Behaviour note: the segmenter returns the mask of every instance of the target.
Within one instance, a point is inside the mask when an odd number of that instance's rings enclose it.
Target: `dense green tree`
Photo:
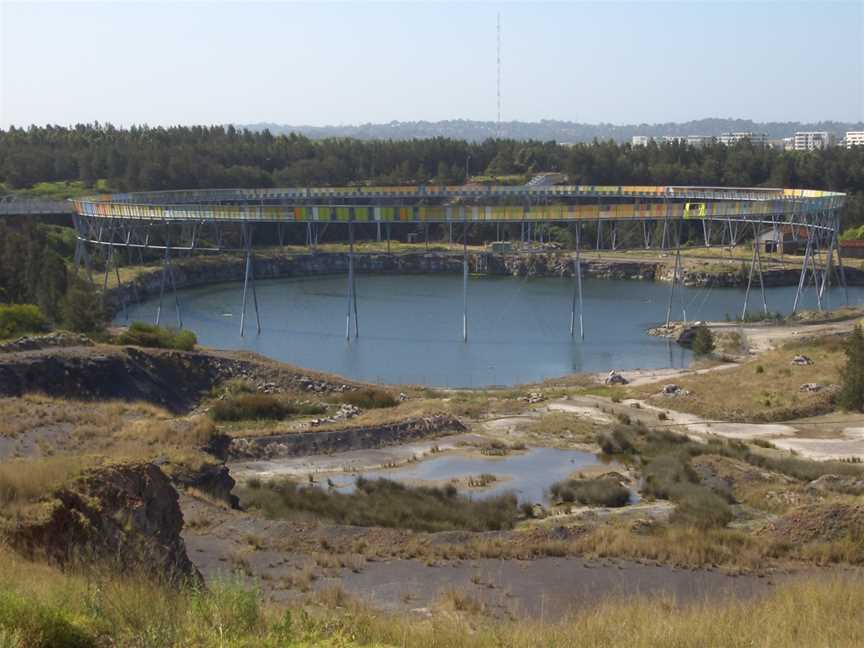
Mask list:
[[[71,330],[86,333],[100,331],[104,326],[104,311],[100,296],[93,285],[83,278],[73,274],[70,278],[69,286],[62,303],[63,322],[65,326]]]
[[[692,342],[692,349],[695,354],[700,355],[706,355],[711,353],[715,348],[715,343],[713,334],[707,326],[698,326]]]

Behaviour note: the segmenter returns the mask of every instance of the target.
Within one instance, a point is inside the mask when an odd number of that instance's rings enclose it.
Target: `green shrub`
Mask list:
[[[28,333],[45,332],[48,328],[48,322],[39,307],[31,304],[12,304],[8,305],[0,305],[0,339],[14,337]]]
[[[618,507],[627,505],[630,500],[630,491],[624,487],[615,478],[606,477],[606,478],[578,480],[567,480],[555,483],[550,488],[550,495],[564,503],[570,503],[575,501],[587,506]]]
[[[712,353],[715,347],[714,335],[708,327],[704,326],[698,326],[692,342],[692,349],[695,354],[700,355],[706,355]]]
[[[104,329],[105,315],[101,297],[92,284],[78,276],[72,275],[69,282],[61,305],[61,309],[64,325],[71,330],[84,333],[98,332]]]
[[[242,394],[215,403],[210,410],[209,414],[216,421],[266,420],[281,420],[289,416],[323,414],[326,410],[322,405],[315,403],[284,402],[269,394]]]
[[[344,393],[341,398],[342,402],[364,409],[386,408],[395,406],[399,403],[391,394],[383,390],[371,388],[362,388],[357,390]]]
[[[385,479],[369,480],[361,477],[357,479],[355,491],[351,493],[326,490],[313,485],[303,486],[289,480],[271,482],[258,489],[239,488],[239,494],[243,508],[257,508],[270,518],[288,518],[299,513],[312,514],[335,523],[359,526],[378,526],[432,532],[454,530],[489,531],[509,529],[515,525],[519,514],[516,497],[510,494],[473,500],[459,494],[453,484],[443,488],[413,487]]]
[[[597,434],[596,440],[601,449],[604,454],[612,455],[621,454],[630,454],[635,450],[629,433],[625,427],[617,426],[610,432],[602,432]]]
[[[125,344],[153,348],[163,348],[190,351],[194,349],[197,343],[197,339],[194,333],[188,330],[176,330],[140,322],[133,322],[128,329],[118,336],[116,340],[119,344]]]
[[[675,523],[705,529],[717,527],[725,527],[733,518],[732,510],[724,499],[706,487],[698,486],[685,489],[674,498],[677,504],[676,509],[669,521]]]

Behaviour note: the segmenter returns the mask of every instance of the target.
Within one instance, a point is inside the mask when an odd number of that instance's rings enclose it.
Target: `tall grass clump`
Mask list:
[[[64,456],[40,459],[22,459],[0,462],[0,516],[4,509],[10,509],[15,505],[34,500],[51,492],[79,474],[88,466],[82,458]]]
[[[315,403],[300,403],[288,401],[282,401],[270,394],[241,394],[215,403],[211,408],[209,414],[214,420],[223,422],[247,420],[281,420],[289,416],[322,414],[326,410],[322,405]]]
[[[383,390],[372,388],[362,388],[356,390],[344,393],[341,398],[342,402],[364,409],[388,408],[396,406],[399,402],[391,394]]]
[[[572,479],[554,483],[550,488],[550,493],[556,501],[563,503],[570,503],[577,502],[586,506],[615,507],[626,506],[630,500],[630,491],[613,478],[608,477],[595,479]]]
[[[144,347],[172,349],[190,351],[194,349],[197,343],[197,338],[193,332],[188,330],[176,330],[141,322],[133,322],[126,331],[117,336],[116,340],[119,344],[140,346]]]
[[[239,494],[243,507],[259,509],[270,518],[289,518],[299,513],[310,513],[332,522],[357,526],[379,526],[432,532],[454,530],[483,531],[509,529],[515,525],[518,515],[516,497],[509,494],[477,500],[472,500],[459,494],[454,486],[440,488],[407,486],[387,479],[368,480],[361,477],[357,479],[355,491],[351,493],[324,490],[314,485],[302,486],[289,480],[271,482],[255,488],[241,488]]]
[[[48,330],[48,321],[38,306],[30,304],[11,304],[7,305],[0,305],[0,339],[8,338],[31,333],[43,332]]]

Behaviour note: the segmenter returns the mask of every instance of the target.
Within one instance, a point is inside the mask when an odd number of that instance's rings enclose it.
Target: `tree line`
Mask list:
[[[676,143],[639,147],[607,141],[569,146],[551,142],[486,139],[483,143],[443,138],[401,140],[313,139],[295,134],[283,135],[218,126],[158,127],[134,126],[126,130],[96,123],[71,127],[48,126],[0,130],[0,180],[9,189],[22,189],[44,181],[79,181],[93,187],[99,179],[115,191],[182,189],[190,188],[343,185],[356,183],[407,184],[464,182],[467,173],[499,176],[556,170],[567,174],[571,182],[582,184],[665,184],[735,186],[765,186],[831,189],[851,194],[844,226],[864,225],[864,147],[806,152],[785,151],[743,143],[733,146],[715,145],[702,148]]]

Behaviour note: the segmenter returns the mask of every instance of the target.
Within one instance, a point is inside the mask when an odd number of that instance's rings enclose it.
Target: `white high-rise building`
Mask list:
[[[733,132],[731,133],[722,133],[718,139],[719,142],[726,145],[733,145],[743,141],[750,141],[752,144],[766,146],[768,143],[768,139],[767,134],[763,133],[743,132]]]
[[[631,145],[635,147],[636,146],[647,146],[652,139],[654,139],[649,136],[638,135],[632,136],[631,141]]]
[[[847,131],[844,138],[846,148],[851,148],[854,146],[864,146],[864,131]]]
[[[794,136],[794,150],[799,151],[808,151],[825,149],[834,144],[834,138],[833,134],[823,131],[810,131],[808,132],[796,132]]]

